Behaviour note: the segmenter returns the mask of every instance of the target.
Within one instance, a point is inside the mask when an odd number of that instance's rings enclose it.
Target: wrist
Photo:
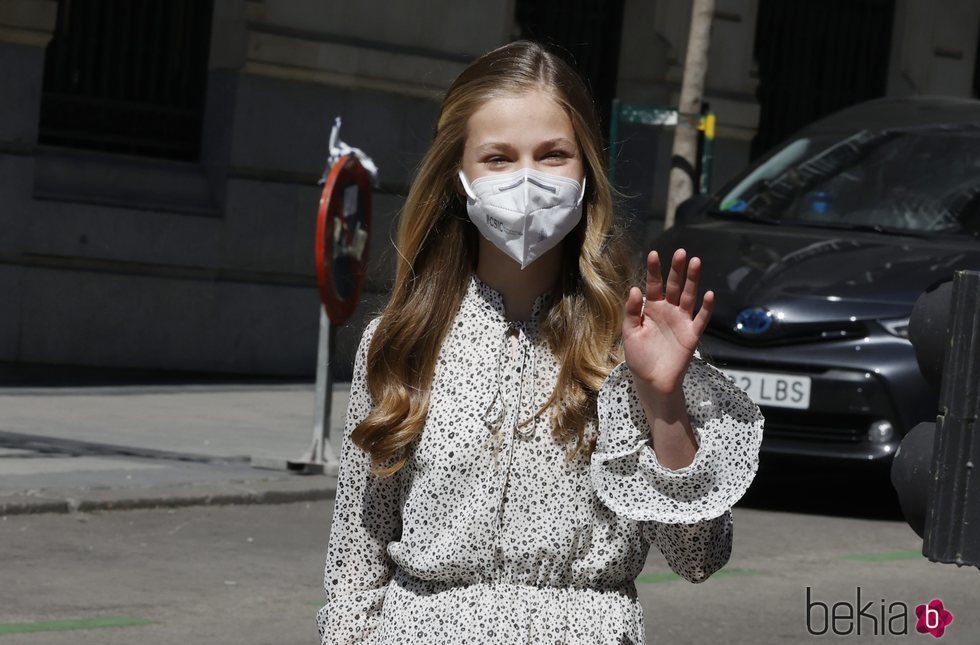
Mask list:
[[[667,386],[637,375],[636,373],[630,370],[635,390],[643,397],[647,398],[652,401],[663,403],[682,395],[682,388],[677,384]]]
[[[686,406],[682,387],[676,387],[668,391],[644,379],[632,375],[634,388],[650,420],[659,419],[670,421],[686,418]]]
[[[682,388],[678,387],[672,392],[664,392],[652,384],[641,379],[634,379],[634,388],[644,410],[648,427],[651,447],[658,462],[668,469],[676,470],[692,463],[698,448],[698,442],[692,431],[686,407],[686,402]]]

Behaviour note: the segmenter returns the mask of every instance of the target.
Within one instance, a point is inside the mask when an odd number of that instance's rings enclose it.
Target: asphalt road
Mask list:
[[[0,519],[0,645],[119,644],[295,644],[316,642],[314,615],[322,601],[321,572],[333,501],[318,503],[109,512],[94,514],[15,516]],[[648,643],[693,644],[747,644],[933,642],[933,637],[915,633],[914,605],[940,598],[955,617],[940,644],[980,644],[980,570],[927,562],[918,553],[922,544],[871,484],[844,478],[829,487],[813,478],[769,479],[761,474],[749,497],[735,509],[736,543],[728,566],[698,586],[672,576],[658,552],[653,551],[637,584],[645,611]],[[871,635],[872,620],[863,618],[861,636],[811,635],[807,630],[806,588],[814,603],[855,605],[858,586],[862,605],[872,602],[869,612],[890,620],[903,602],[910,616],[908,636]],[[828,627],[817,604],[810,611],[812,630]],[[858,621],[840,621],[839,629],[856,628]],[[797,512],[782,510],[794,504]]]

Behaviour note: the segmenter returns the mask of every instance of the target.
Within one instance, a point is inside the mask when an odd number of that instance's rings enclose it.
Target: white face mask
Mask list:
[[[468,183],[461,170],[459,176],[467,196],[467,211],[470,218],[484,237],[520,264],[522,269],[559,243],[580,222],[585,186],[585,179],[580,183],[575,180],[527,168],[511,173],[485,176]]]

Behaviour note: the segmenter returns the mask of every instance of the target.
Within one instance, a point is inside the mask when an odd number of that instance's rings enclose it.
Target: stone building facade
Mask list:
[[[187,63],[188,34],[177,28],[156,67],[106,48],[90,50],[103,61],[90,64],[112,79],[111,68],[172,70],[179,63],[201,78],[202,98],[192,109],[145,113],[143,123],[160,125],[184,116],[200,125],[183,158],[166,150],[169,134],[156,137],[155,152],[139,148],[138,134],[111,135],[114,111],[132,107],[125,80],[94,94],[65,99],[54,78],[71,88],[83,81],[56,67],[51,47],[71,19],[56,0],[3,0],[0,11],[0,365],[121,368],[310,378],[315,371],[319,305],[314,264],[315,215],[331,120],[343,116],[343,140],[370,153],[381,169],[381,184],[375,192],[370,274],[363,304],[352,321],[339,330],[335,372],[343,379],[365,320],[383,305],[394,270],[393,225],[415,168],[430,138],[438,103],[447,85],[474,57],[529,31],[520,21],[532,0],[359,0],[214,0],[195,27],[204,33],[200,61]],[[867,0],[884,37],[874,93],[976,95],[979,6],[974,0]],[[760,29],[774,35],[812,20],[800,15],[779,15],[771,0],[717,0],[705,99],[719,122],[713,183],[716,187],[750,161],[766,105],[760,103]],[[690,10],[688,0],[617,0],[607,16],[605,62],[590,78],[627,103],[676,105]],[[658,165],[669,139],[663,136],[636,153],[626,207],[642,237],[658,232],[665,174]],[[86,25],[102,37],[130,38],[138,17],[103,4]],[[830,22],[826,36],[807,31],[814,43],[837,43],[854,23],[835,0],[809,0]],[[81,131],[64,135],[54,115],[76,120],[89,113],[103,115],[101,140],[94,146]],[[601,0],[560,3],[564,21]],[[170,0],[157,0],[157,9],[181,24]],[[778,43],[766,51],[767,60],[785,60]],[[81,53],[64,50],[59,61],[74,61]],[[72,0],[75,12],[93,1]]]

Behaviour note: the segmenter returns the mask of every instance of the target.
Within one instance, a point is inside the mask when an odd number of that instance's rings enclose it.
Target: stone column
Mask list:
[[[921,2],[917,0],[896,0],[895,13],[887,91],[889,96],[916,95],[945,95],[967,97],[972,96],[972,85],[980,19],[980,5],[974,0],[936,0],[932,2]]]
[[[45,49],[51,38],[55,27],[57,12],[57,0],[5,0],[0,5],[0,67],[3,90],[0,94],[0,114],[5,115],[0,121],[0,153],[13,153],[26,154],[33,150],[37,138],[44,70]]]

